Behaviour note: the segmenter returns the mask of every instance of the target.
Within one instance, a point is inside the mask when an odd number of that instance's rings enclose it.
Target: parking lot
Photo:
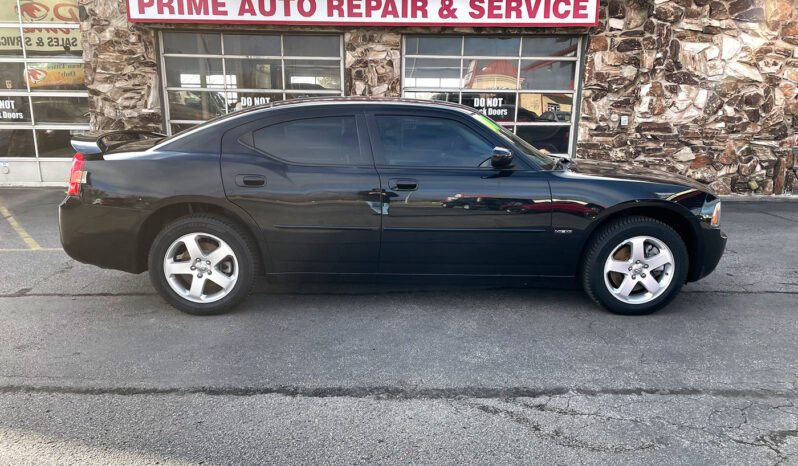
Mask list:
[[[235,313],[211,317],[192,317],[170,308],[152,291],[146,274],[132,275],[75,263],[60,249],[56,209],[62,189],[0,189],[0,367],[0,463],[264,463],[600,463],[738,463],[755,464],[798,464],[798,201],[724,202],[723,227],[730,237],[726,253],[715,273],[699,283],[688,284],[670,307],[650,317],[621,317],[601,311],[579,290],[496,284],[259,283],[254,295]]]

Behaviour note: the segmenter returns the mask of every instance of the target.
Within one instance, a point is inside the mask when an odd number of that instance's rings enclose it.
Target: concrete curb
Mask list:
[[[772,195],[757,195],[736,194],[732,195],[721,195],[719,196],[722,201],[729,202],[798,202],[798,195],[794,194]]]

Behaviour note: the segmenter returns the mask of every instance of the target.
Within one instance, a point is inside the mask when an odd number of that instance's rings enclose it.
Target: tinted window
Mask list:
[[[384,161],[387,165],[429,167],[461,167],[476,168],[491,156],[493,145],[466,126],[453,120],[430,117],[404,116],[377,116],[376,119]]]
[[[253,143],[255,148],[263,152],[292,163],[322,165],[355,165],[368,163],[361,154],[359,146],[355,117],[323,117],[317,118],[290,121],[276,124],[257,130],[253,132]]]

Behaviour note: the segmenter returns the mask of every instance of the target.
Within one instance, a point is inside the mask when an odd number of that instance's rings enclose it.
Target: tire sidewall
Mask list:
[[[165,227],[156,237],[149,252],[148,263],[150,277],[151,281],[161,296],[171,305],[187,313],[201,315],[210,315],[225,312],[241,302],[248,295],[255,277],[255,268],[253,262],[252,254],[245,238],[233,228],[221,221],[210,217],[189,217],[179,219]],[[167,250],[175,240],[182,236],[191,233],[204,233],[216,236],[226,242],[235,253],[238,266],[238,277],[233,289],[225,297],[210,303],[197,303],[184,299],[172,289],[167,280],[163,267],[164,258]]]
[[[641,315],[653,312],[668,304],[678,293],[685,281],[689,265],[689,261],[685,245],[678,233],[665,225],[654,221],[640,221],[618,230],[605,238],[594,259],[588,279],[594,295],[604,306],[613,312],[630,315]],[[665,291],[655,299],[643,304],[631,304],[620,301],[607,289],[604,278],[604,265],[609,255],[617,245],[626,240],[636,236],[650,236],[663,242],[670,249],[675,261],[672,280]]]

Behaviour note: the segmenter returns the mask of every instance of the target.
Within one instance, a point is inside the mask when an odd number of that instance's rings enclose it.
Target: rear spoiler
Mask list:
[[[139,130],[122,130],[103,133],[98,136],[91,136],[87,134],[74,136],[71,140],[71,144],[75,151],[84,155],[101,155],[114,148],[136,140],[141,140],[153,138],[166,138],[166,134],[156,132]],[[121,139],[121,141],[109,142],[109,139]]]

